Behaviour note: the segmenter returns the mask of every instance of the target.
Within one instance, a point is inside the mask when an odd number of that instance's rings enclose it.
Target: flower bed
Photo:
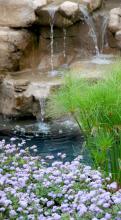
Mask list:
[[[51,166],[48,166],[46,161],[38,156],[31,156],[28,149],[20,149],[20,147],[12,142],[9,144],[5,144],[5,141],[0,141],[0,152],[1,150],[0,159],[0,219],[5,220],[15,220],[13,219],[22,220],[68,220],[95,220],[99,219],[104,220],[121,220],[121,189],[117,189],[117,183],[110,183],[110,178],[103,178],[103,176],[98,170],[92,170],[90,166],[87,166],[80,163],[81,156],[70,162],[63,162],[63,157],[66,155],[58,154],[59,161],[53,162]],[[48,156],[46,160],[51,159],[54,157]],[[35,145],[32,151],[37,151]]]

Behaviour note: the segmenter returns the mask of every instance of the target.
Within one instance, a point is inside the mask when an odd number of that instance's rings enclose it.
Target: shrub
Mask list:
[[[45,157],[47,158],[42,158],[39,156],[34,156],[35,148],[37,151],[36,146],[29,147],[34,150],[32,155],[30,155],[29,149],[25,148],[26,142],[22,143],[14,144],[14,140],[10,140],[10,144],[5,144],[4,140],[0,142],[0,219],[3,220],[7,219],[12,220],[89,220],[104,219],[117,220],[121,219],[121,190],[118,190],[116,183],[111,183],[110,178],[105,179],[99,171],[92,170],[90,166],[87,166],[80,163],[81,157],[76,158],[71,162],[63,162],[63,154],[60,153],[57,155],[58,161],[51,162],[51,158],[53,160],[52,154]],[[47,164],[47,162],[51,163],[52,165]],[[21,144],[22,148],[19,148]]]

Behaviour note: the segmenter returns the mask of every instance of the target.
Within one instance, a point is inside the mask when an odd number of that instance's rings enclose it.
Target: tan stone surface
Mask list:
[[[26,30],[14,30],[7,27],[0,27],[0,72],[4,72],[12,70],[16,70],[19,69],[20,60],[21,60],[23,56],[23,60],[25,57],[23,52],[26,50],[30,43],[31,46],[32,38],[32,37],[30,33]]]
[[[115,8],[110,11],[109,20],[109,27],[110,31],[114,33],[120,30],[121,28],[121,8]]]
[[[33,2],[30,0],[0,0],[0,26],[18,27],[25,27],[33,23],[36,19],[33,7]]]
[[[75,14],[78,13],[79,9],[78,4],[73,2],[67,1],[66,1],[60,5],[59,8],[60,13],[62,13],[62,15],[69,17],[77,15]]]
[[[35,116],[36,118],[40,117],[41,109],[41,99],[45,99],[46,100],[49,95],[52,88],[59,85],[57,84],[59,83],[54,83],[48,82],[44,84],[42,83],[44,82],[32,82],[21,78],[17,80],[9,79],[5,78],[7,79],[4,79],[2,85],[1,83],[0,92],[0,97],[1,95],[0,104],[0,114],[7,115],[5,116],[20,117],[26,117],[31,116],[29,117]]]
[[[109,23],[108,27],[110,31],[111,32],[115,42],[116,48],[117,46],[120,50],[121,48],[121,8],[119,7],[120,8],[115,8],[110,11],[109,18]]]
[[[91,10],[92,11],[93,11],[100,8],[102,4],[103,0],[90,0],[89,2],[89,6]]]
[[[47,0],[31,0],[33,1],[33,5],[34,9],[37,9],[39,7],[43,7],[44,6],[48,3]]]

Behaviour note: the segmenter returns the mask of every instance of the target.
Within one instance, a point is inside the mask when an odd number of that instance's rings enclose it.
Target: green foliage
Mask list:
[[[100,80],[96,83],[90,83],[84,79],[78,78],[73,78],[70,72],[66,77],[65,81],[62,87],[56,93],[52,95],[48,103],[48,112],[50,116],[55,117],[59,117],[66,114],[71,114],[77,122],[80,128],[84,134],[87,144],[86,144],[89,148],[96,168],[99,167],[106,172],[106,174],[112,173],[112,179],[118,181],[121,185],[121,65],[118,61],[109,69],[109,73],[105,73],[105,79]]]

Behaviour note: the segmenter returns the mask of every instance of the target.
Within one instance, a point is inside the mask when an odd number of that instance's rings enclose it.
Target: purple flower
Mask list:
[[[105,219],[108,220],[110,220],[112,216],[110,215],[112,214],[106,213],[105,215]]]
[[[111,184],[107,186],[107,188],[114,191],[117,190],[117,184],[118,183],[115,182],[111,183]]]
[[[19,203],[22,208],[27,208],[27,207],[28,204],[26,200],[20,200]]]
[[[53,206],[54,204],[54,202],[52,201],[48,201],[47,203],[47,207]]]
[[[17,215],[18,214],[14,211],[16,210],[10,210],[9,214],[11,218],[12,217],[13,217]]]
[[[55,213],[54,215],[53,213],[53,216],[54,220],[61,220],[61,216],[60,215]]]

